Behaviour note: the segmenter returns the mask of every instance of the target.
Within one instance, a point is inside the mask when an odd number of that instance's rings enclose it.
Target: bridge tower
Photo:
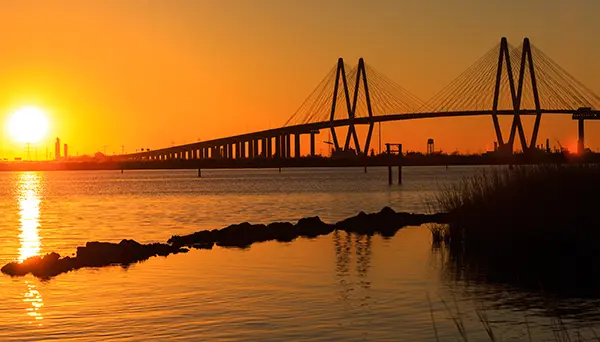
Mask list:
[[[506,152],[512,153],[515,139],[515,133],[518,132],[522,148],[524,152],[528,151],[535,148],[541,120],[541,108],[533,57],[532,55],[530,42],[528,38],[524,38],[517,86],[515,83],[507,39],[504,36],[501,40],[499,54],[498,65],[496,77],[493,103],[492,108],[492,117],[498,145],[500,149]],[[514,114],[508,142],[505,144],[502,134],[497,115],[498,107],[498,101],[500,94],[500,85],[505,64],[509,84],[510,92]],[[526,65],[527,65],[530,77],[531,85],[535,106],[536,117],[530,143],[528,146],[520,117],[520,112],[522,99]]]
[[[364,59],[360,58],[358,63],[356,79],[354,90],[352,94],[352,102],[350,102],[350,94],[347,77],[344,65],[343,58],[339,58],[338,61],[334,86],[332,105],[330,115],[330,128],[333,145],[336,151],[340,151],[340,144],[334,127],[335,115],[335,111],[338,105],[338,96],[340,80],[342,83],[348,117],[348,130],[344,145],[343,150],[349,150],[351,141],[353,141],[357,154],[362,154],[364,149],[364,155],[368,154],[374,126],[373,122],[369,123],[368,131],[364,147],[362,151],[354,121],[356,117],[356,110],[358,101],[359,91],[361,91],[361,83],[364,92],[368,115],[369,117],[373,117],[373,112],[371,104],[371,99],[369,91],[368,82]]]

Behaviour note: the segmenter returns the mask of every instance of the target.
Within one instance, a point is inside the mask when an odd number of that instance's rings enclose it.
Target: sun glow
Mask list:
[[[15,141],[22,143],[37,143],[45,137],[49,127],[49,123],[46,114],[39,108],[31,106],[27,106],[19,109],[13,113],[8,122],[8,132]]]

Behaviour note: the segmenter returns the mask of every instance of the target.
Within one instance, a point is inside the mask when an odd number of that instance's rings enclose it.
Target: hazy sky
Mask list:
[[[0,116],[2,124],[15,109],[25,105],[36,105],[48,111],[52,125],[48,138],[38,145],[40,159],[56,136],[69,143],[73,152],[120,151],[123,144],[130,153],[139,147],[156,148],[281,126],[296,109],[341,56],[351,62],[362,56],[371,65],[421,98],[427,99],[453,79],[505,36],[517,46],[525,35],[537,46],[595,92],[600,94],[600,50],[597,21],[600,5],[597,0],[565,1],[540,0],[526,1],[435,0],[403,1],[334,1],[248,0],[244,1],[158,0],[15,1],[3,0],[0,4]],[[437,149],[472,151],[489,149],[494,141],[491,117],[411,121],[383,126],[383,141],[403,142],[408,150],[425,150],[426,138],[435,137]],[[570,118],[543,118],[540,138],[560,139],[564,145],[575,147],[576,125]],[[600,123],[588,122],[587,141],[592,148],[600,148]],[[3,135],[0,155],[22,155],[24,149]]]

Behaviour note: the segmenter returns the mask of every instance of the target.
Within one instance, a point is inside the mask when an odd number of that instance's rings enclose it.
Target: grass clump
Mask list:
[[[495,278],[514,278],[539,286],[565,285],[572,288],[584,287],[600,294],[600,276],[596,275],[600,260],[600,250],[597,245],[600,239],[600,166],[586,164],[519,166],[512,168],[498,168],[485,170],[455,185],[442,190],[434,202],[437,210],[449,213],[450,223],[446,228],[431,229],[435,244],[444,243],[449,245],[453,259],[478,270]]]

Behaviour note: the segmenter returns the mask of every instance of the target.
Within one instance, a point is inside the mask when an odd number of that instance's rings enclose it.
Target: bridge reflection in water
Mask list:
[[[368,305],[368,300],[370,297],[368,293],[371,287],[371,283],[369,280],[369,271],[371,263],[371,259],[372,237],[368,235],[362,235],[349,233],[337,230],[332,233],[336,256],[336,274],[340,291],[340,300],[347,301],[355,290],[361,290],[359,301],[363,307]],[[355,263],[355,275],[351,268],[353,263]]]

